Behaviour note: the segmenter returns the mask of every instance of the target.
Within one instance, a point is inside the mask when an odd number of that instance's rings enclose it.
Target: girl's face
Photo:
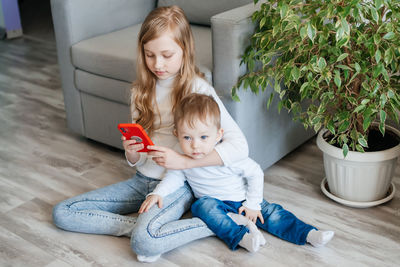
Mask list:
[[[182,64],[183,56],[183,51],[179,45],[174,41],[172,33],[169,31],[167,31],[161,35],[157,38],[150,41],[145,44],[144,45],[145,61],[147,66],[153,74],[155,74],[158,79],[167,79],[177,74],[180,70]]]

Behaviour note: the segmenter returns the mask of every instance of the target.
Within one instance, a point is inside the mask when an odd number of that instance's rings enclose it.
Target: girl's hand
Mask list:
[[[142,204],[138,212],[139,213],[147,212],[154,204],[158,203],[158,207],[161,208],[162,208],[163,204],[162,201],[162,197],[158,195],[154,194],[149,196],[148,196],[144,202]]]
[[[144,146],[142,143],[138,144],[136,144],[136,140],[127,140],[126,137],[122,136],[121,138],[124,150],[125,150],[126,154],[126,156],[131,163],[133,164],[137,162],[139,160],[140,156],[139,152],[136,152],[144,148]]]
[[[264,220],[260,210],[255,210],[248,208],[244,206],[241,206],[238,210],[238,214],[242,214],[243,210],[245,213],[245,217],[252,221],[255,224],[257,220],[257,218],[259,218],[261,223],[264,224]]]
[[[186,169],[187,167],[187,163],[189,159],[188,157],[179,153],[178,153],[172,149],[166,147],[158,146],[147,146],[148,149],[155,150],[148,152],[148,153],[157,164],[165,168],[170,169]]]

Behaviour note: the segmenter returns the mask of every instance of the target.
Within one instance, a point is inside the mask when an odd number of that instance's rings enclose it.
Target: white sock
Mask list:
[[[151,256],[137,255],[137,258],[139,262],[145,262],[149,263],[154,262],[158,260],[160,258],[161,254],[153,256]]]
[[[246,233],[243,237],[241,241],[239,243],[240,246],[246,249],[250,252],[256,252],[259,250],[260,246],[260,235],[259,235],[252,233]]]
[[[321,247],[328,243],[333,237],[334,236],[334,232],[332,231],[319,231],[314,229],[310,231],[307,236],[306,241],[315,247]]]
[[[261,247],[262,246],[266,244],[266,241],[262,234],[254,223],[244,216],[239,214],[231,213],[227,213],[228,216],[237,224],[246,226],[249,230],[249,232],[260,236],[259,239]]]

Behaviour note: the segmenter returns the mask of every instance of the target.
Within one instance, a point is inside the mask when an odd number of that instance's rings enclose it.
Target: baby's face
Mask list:
[[[194,124],[193,128],[191,127],[185,122],[180,123],[177,128],[177,135],[182,151],[188,156],[194,159],[198,159],[202,158],[206,156],[211,152],[212,152],[217,142],[221,140],[223,134],[223,130],[218,128],[212,123],[208,119],[205,123],[198,119]]]

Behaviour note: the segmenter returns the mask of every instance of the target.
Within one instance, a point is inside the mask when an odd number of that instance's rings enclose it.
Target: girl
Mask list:
[[[213,235],[204,222],[197,218],[178,220],[189,209],[194,198],[187,184],[165,198],[162,209],[156,206],[137,218],[124,215],[138,211],[147,194],[151,193],[165,174],[165,168],[174,169],[181,169],[217,165],[229,165],[248,156],[248,146],[243,134],[237,125],[228,113],[212,87],[202,78],[195,65],[193,36],[188,22],[182,10],[176,6],[158,8],[152,11],[143,22],[138,38],[137,80],[132,90],[131,107],[133,121],[142,125],[151,136],[156,146],[148,147],[155,151],[147,153],[138,153],[142,148],[142,144],[135,144],[134,140],[122,140],[128,164],[136,167],[136,173],[131,179],[77,196],[60,203],[53,208],[53,220],[58,227],[70,231],[131,237],[131,247],[137,253],[139,261],[154,261],[163,253],[197,239]],[[174,151],[173,148],[178,147],[178,142],[173,133],[173,110],[182,98],[192,92],[212,95],[217,102],[221,111],[221,125],[225,129],[224,140],[208,156],[200,160],[195,160]]]

